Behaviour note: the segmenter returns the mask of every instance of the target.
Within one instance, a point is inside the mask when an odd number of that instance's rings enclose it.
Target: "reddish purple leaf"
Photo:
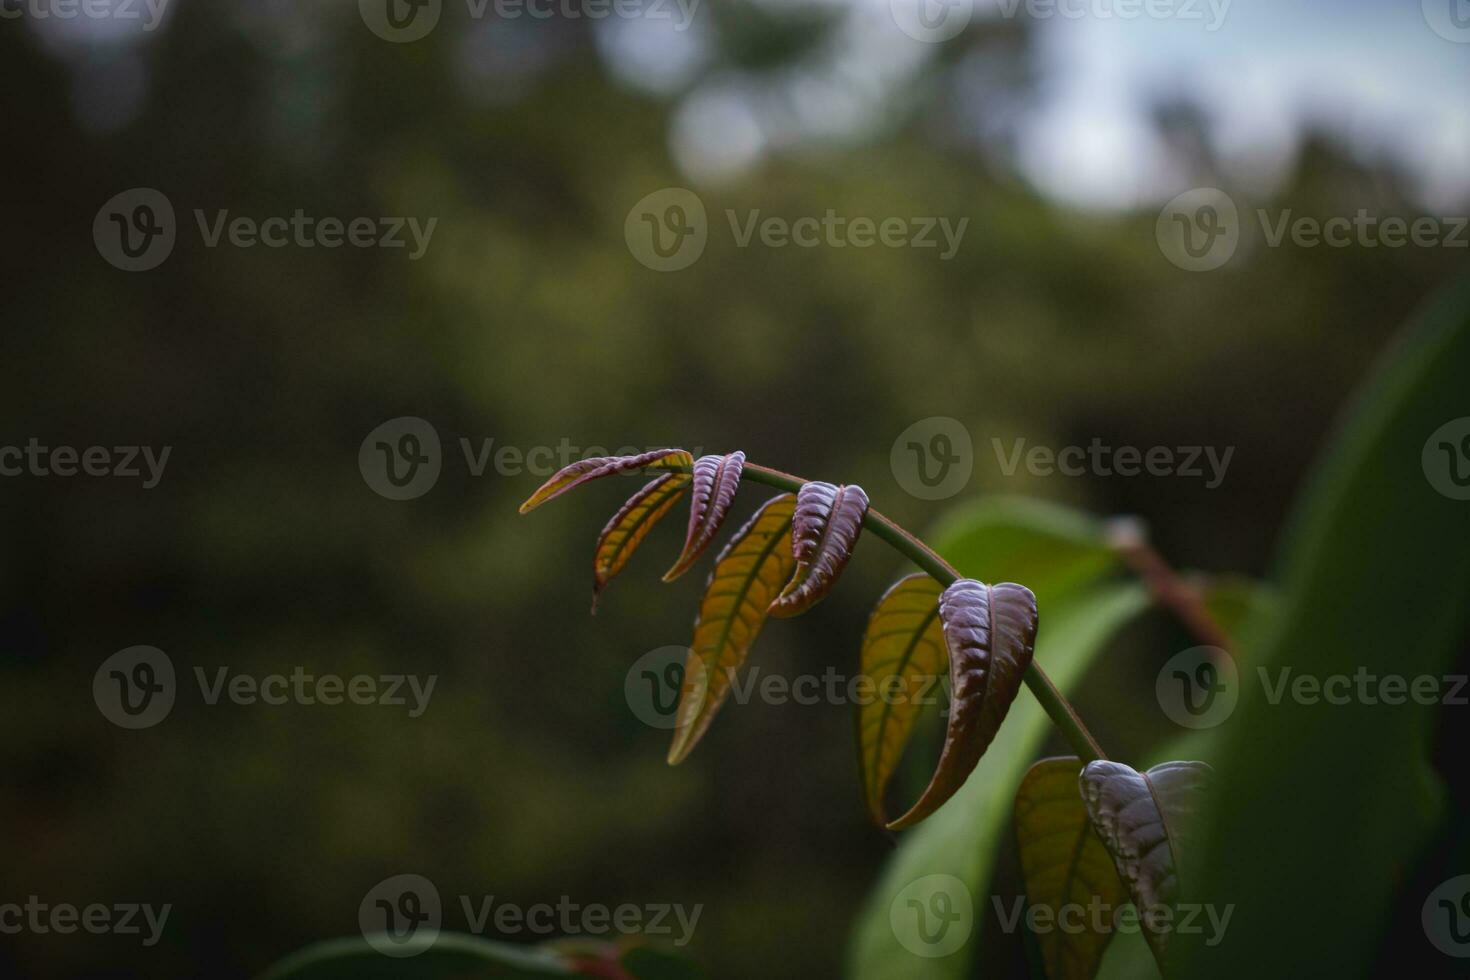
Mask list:
[[[692,457],[687,451],[679,449],[660,449],[637,455],[627,456],[594,457],[574,462],[558,471],[519,507],[519,511],[523,514],[576,487],[601,477],[643,469],[687,470],[692,464]]]
[[[860,533],[869,502],[866,493],[858,486],[835,486],[829,483],[809,482],[800,487],[792,530],[793,553],[798,565],[793,578],[770,608],[770,615],[785,618],[801,614],[825,597],[848,562]]]
[[[964,783],[995,735],[1017,693],[1033,656],[1038,617],[1034,594],[1023,586],[1007,583],[992,586],[962,578],[945,589],[940,598],[940,617],[949,658],[951,697],[945,738],[936,770],[923,794],[908,812],[888,825],[890,829],[900,829],[917,823],[947,801]]]
[[[662,578],[666,582],[674,580],[690,568],[712,541],[728,513],[738,489],[745,458],[745,453],[738,451],[724,456],[712,455],[703,456],[693,463],[690,518],[684,548],[676,563]]]

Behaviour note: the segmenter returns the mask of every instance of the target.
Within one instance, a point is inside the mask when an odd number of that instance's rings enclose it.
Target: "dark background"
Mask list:
[[[535,901],[704,903],[692,952],[715,977],[835,975],[851,920],[892,844],[865,822],[846,708],[754,705],[727,710],[685,765],[666,767],[667,734],[642,726],[622,698],[626,665],[652,648],[685,642],[705,569],[667,587],[656,576],[676,552],[678,529],[664,528],[587,618],[593,536],[632,484],[595,486],[525,518],[515,511],[542,476],[467,473],[458,438],[516,446],[696,446],[867,488],[876,506],[920,532],[952,503],[915,500],[893,477],[888,452],[901,430],[930,415],[959,418],[976,439],[973,493],[1016,492],[1148,519],[1160,549],[1182,566],[1265,574],[1280,523],[1337,410],[1411,311],[1464,262],[1454,249],[1244,249],[1221,271],[1189,274],[1166,262],[1153,238],[1158,205],[1182,189],[1237,179],[1215,153],[1208,110],[1180,91],[1151,93],[1147,117],[1176,177],[1121,208],[1062,201],[1027,178],[1017,128],[1048,85],[1035,24],[982,19],[885,86],[873,121],[844,135],[799,132],[723,177],[678,160],[671,132],[709,104],[689,95],[722,78],[779,113],[807,73],[856,88],[881,76],[876,58],[821,75],[844,30],[844,7],[706,2],[703,61],[658,92],[625,77],[589,19],[471,22],[454,2],[428,39],[391,45],[367,31],[352,4],[175,1],[157,32],[117,37],[0,20],[0,96],[5,108],[0,444],[172,446],[163,481],[25,476],[0,480],[1,899],[173,904],[163,942],[149,950],[124,937],[0,936],[0,964],[22,976],[245,976],[314,939],[356,932],[358,901],[380,878],[411,870],[434,880],[458,924],[457,894]],[[1305,112],[1274,179],[1240,201],[1311,215],[1424,213],[1422,188],[1405,162],[1354,145],[1355,118]],[[385,707],[204,705],[192,668],[439,675],[424,717]],[[737,248],[724,225],[725,208],[781,215],[942,215],[971,220],[954,260],[916,249]],[[252,215],[439,217],[427,255],[413,262],[400,250],[203,247],[192,209]],[[870,542],[829,601],[805,617],[767,629],[752,659],[774,672],[851,668],[869,605],[902,565]],[[1226,480],[1003,475],[990,437],[1034,443],[1236,447]],[[1124,635],[1077,703],[1107,743],[1140,752],[1172,732],[1150,697],[1155,670],[1184,640],[1159,616]],[[186,681],[167,721],[137,733],[112,726],[91,700],[92,676],[107,655],[138,643],[163,648]],[[379,423],[406,414],[430,420],[445,443],[444,474],[423,498],[397,503],[371,492],[357,466],[359,443]],[[695,188],[711,215],[710,245],[690,269],[658,274],[635,262],[622,237],[629,208],[667,186]],[[179,244],[159,269],[127,274],[102,261],[90,232],[99,206],[138,185],[165,192],[178,214]],[[762,497],[748,487],[738,517]],[[1448,44],[1425,29],[1426,52]]]

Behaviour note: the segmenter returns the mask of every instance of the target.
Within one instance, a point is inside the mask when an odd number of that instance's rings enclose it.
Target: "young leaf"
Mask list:
[[[1115,911],[1128,900],[1128,892],[1115,869],[1112,858],[1092,826],[1077,786],[1082,763],[1075,757],[1043,759],[1028,771],[1016,795],[1014,821],[1028,901],[1033,908],[1049,908],[1058,927],[1038,933],[1037,938],[1048,980],[1093,980],[1112,935],[1112,922],[1097,923],[1085,913],[1078,929],[1069,910],[1100,908],[1106,912]]]
[[[795,575],[771,607],[771,615],[784,618],[801,614],[825,597],[850,558],[868,508],[868,497],[860,486],[838,486],[820,482],[808,482],[799,488],[792,530],[792,547],[797,563]]]
[[[1158,911],[1174,905],[1185,891],[1181,863],[1196,848],[1198,816],[1205,804],[1212,769],[1202,762],[1167,762],[1140,773],[1124,764],[1108,761],[1093,761],[1084,768],[1078,781],[1089,819],[1107,849],[1140,914],[1141,924],[1162,971],[1165,967],[1168,927],[1153,920]]]
[[[693,464],[692,475],[693,483],[689,524],[684,548],[675,564],[663,577],[664,582],[672,581],[687,571],[710,544],[726,516],[738,489],[745,458],[745,453],[738,451],[724,456],[703,456]]]
[[[1022,682],[1033,655],[1038,618],[1035,596],[1023,586],[1007,583],[991,586],[969,579],[960,579],[945,589],[940,598],[940,617],[949,658],[951,697],[947,727],[939,762],[927,788],[908,812],[887,826],[894,830],[913,825],[942,805],[964,782],[995,735]]]
[[[561,469],[550,478],[529,498],[520,506],[519,511],[524,514],[546,502],[580,485],[605,476],[642,469],[688,470],[692,464],[692,455],[682,449],[662,449],[631,456],[594,457],[576,461]]]
[[[699,610],[677,711],[675,735],[668,757],[670,765],[682,761],[703,735],[727,695],[735,671],[741,666],[767,615],[770,603],[792,571],[795,561],[785,543],[791,525],[796,497],[785,493],[766,502],[719,554]]]
[[[881,598],[870,617],[860,654],[860,670],[880,695],[858,706],[858,733],[860,765],[866,804],[874,820],[881,826],[887,822],[882,796],[907,744],[922,705],[918,694],[938,686],[934,682],[946,668],[947,656],[939,614],[939,597],[943,587],[926,573],[915,573],[894,584]],[[881,695],[886,689],[896,688],[899,696],[891,698]]]
[[[660,519],[675,505],[690,483],[689,473],[669,472],[656,477],[623,505],[601,532],[594,555],[594,612],[600,592],[624,566],[638,546]]]

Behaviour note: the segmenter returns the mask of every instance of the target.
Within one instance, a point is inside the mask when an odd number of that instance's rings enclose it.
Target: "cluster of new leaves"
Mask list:
[[[945,588],[925,574],[902,579],[878,602],[862,644],[861,669],[876,690],[899,694],[869,699],[859,710],[859,739],[866,798],[875,820],[893,829],[910,826],[934,811],[960,788],[998,730],[1031,662],[1037,626],[1035,597],[1023,586],[1008,584],[991,586],[963,578]],[[670,762],[681,762],[705,733],[766,619],[797,616],[827,596],[850,558],[868,514],[868,497],[860,487],[811,482],[767,501],[717,555],[700,607],[681,689]],[[594,601],[656,524],[688,492],[691,501],[685,544],[666,581],[688,570],[714,540],[735,498],[745,463],[743,452],[694,458],[686,451],[670,449],[636,455],[582,460],[556,473],[520,508],[523,513],[585,482],[620,473],[648,470],[654,477],[622,506],[601,532],[594,554]],[[912,731],[924,698],[910,695],[930,688],[925,681],[948,675],[952,701],[941,755],[928,788],[904,815],[889,822],[881,798]]]
[[[1009,583],[990,585],[960,577],[947,584],[921,572],[901,579],[882,596],[871,615],[861,647],[860,672],[882,696],[868,699],[859,707],[858,734],[865,803],[874,820],[892,830],[909,827],[928,816],[956,793],[989,747],[1031,667],[1038,626],[1037,602],[1029,588]],[[1063,915],[1065,909],[1132,903],[1160,966],[1169,963],[1169,912],[1179,904],[1182,875],[1179,853],[1190,848],[1193,813],[1210,770],[1200,762],[1169,763],[1141,773],[1116,762],[1045,759],[1028,773],[1016,797],[1015,821],[1030,904]],[[700,606],[680,691],[670,763],[683,760],[707,730],[767,618],[796,616],[825,598],[846,566],[870,512],[866,493],[858,487],[809,481],[764,503],[717,555]],[[690,508],[684,547],[664,579],[669,582],[692,567],[715,539],[734,501],[747,462],[742,452],[694,458],[684,450],[666,449],[637,455],[586,459],[558,471],[521,506],[522,514],[592,479],[641,471],[653,477],[619,509],[600,534],[594,554],[594,609],[597,598],[658,521],[688,493]],[[883,797],[927,699],[911,696],[942,676],[949,680],[950,700],[941,755],[927,787],[904,815],[888,820]],[[1053,929],[1040,942],[1047,975],[1055,980],[1087,980],[1095,975],[1114,928],[1110,921],[1105,928]]]

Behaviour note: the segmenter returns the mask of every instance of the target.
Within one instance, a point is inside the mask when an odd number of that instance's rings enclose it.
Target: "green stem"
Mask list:
[[[1033,658],[1023,678],[1029,689],[1084,763],[1107,757],[1072,706]],[[960,578],[960,574],[930,547],[899,525],[871,507],[864,518],[864,527],[899,552],[943,585],[948,586]],[[742,473],[743,477],[774,488],[794,493],[807,481],[797,476],[746,461]]]

